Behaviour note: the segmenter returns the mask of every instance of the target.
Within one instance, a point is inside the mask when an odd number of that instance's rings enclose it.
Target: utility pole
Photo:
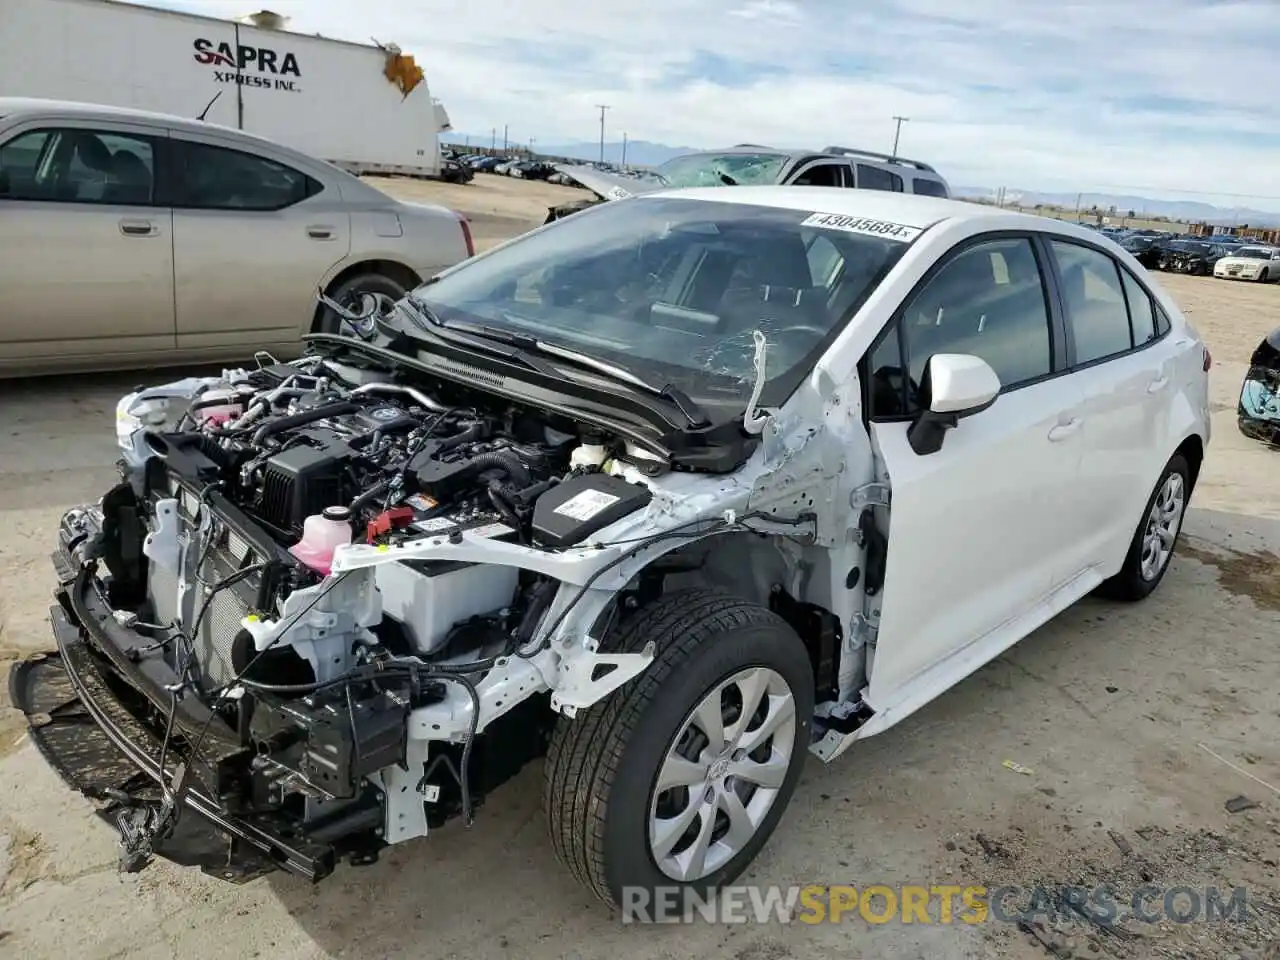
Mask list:
[[[504,125],[504,145],[503,147],[504,153],[508,151],[509,145],[509,125]]]
[[[491,129],[491,153],[496,151],[496,127]]]
[[[627,134],[624,130],[622,142],[621,165],[622,169],[626,170],[626,157],[628,138]]]
[[[595,105],[600,111],[600,133],[599,156],[599,163],[604,164],[605,123],[605,114],[607,110],[611,108],[610,105],[602,104]]]
[[[530,137],[528,144],[528,150],[531,158],[534,153],[534,148],[535,138]]]
[[[892,153],[890,154],[894,157],[897,157],[901,128],[903,122],[907,122],[910,118],[895,115],[893,118],[896,124]]]
[[[1078,192],[1075,207],[1075,221],[1079,223],[1080,217],[1080,208],[1083,194]]]

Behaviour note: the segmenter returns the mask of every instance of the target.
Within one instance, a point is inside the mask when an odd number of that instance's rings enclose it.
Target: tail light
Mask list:
[[[1212,358],[1208,347],[1203,347],[1203,372],[1209,372],[1212,364]]]
[[[462,232],[465,246],[468,257],[475,255],[475,248],[474,241],[469,221],[464,215],[455,211],[455,215],[459,222]]]

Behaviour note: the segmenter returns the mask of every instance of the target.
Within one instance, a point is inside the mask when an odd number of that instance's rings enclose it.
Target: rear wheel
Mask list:
[[[1190,492],[1190,469],[1182,454],[1175,454],[1167,464],[1149,500],[1121,570],[1102,585],[1099,592],[1112,599],[1127,601],[1141,600],[1154,591],[1166,573],[1180,532]]]
[[[345,280],[329,292],[328,296],[337,303],[349,309],[359,311],[363,293],[381,293],[397,301],[408,291],[400,282],[380,273],[368,272],[358,274]],[[320,307],[314,331],[321,333],[342,333],[342,320],[334,311],[327,307]]]
[[[634,653],[651,640],[658,646],[656,659],[646,672],[573,720],[558,721],[545,768],[544,803],[555,854],[585,886],[610,906],[652,909],[657,891],[683,889],[705,898],[738,876],[759,852],[778,823],[796,785],[809,746],[814,696],[811,668],[802,641],[778,616],[758,605],[714,590],[694,589],[665,596],[624,621],[609,648]]]

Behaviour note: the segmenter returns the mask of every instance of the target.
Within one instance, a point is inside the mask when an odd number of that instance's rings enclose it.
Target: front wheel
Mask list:
[[[796,785],[810,741],[814,695],[809,659],[800,638],[777,616],[759,605],[714,590],[694,589],[669,594],[629,617],[606,644],[611,649],[634,653],[654,640],[657,656],[647,671],[573,720],[558,720],[544,772],[544,804],[556,857],[603,902],[651,918],[659,905],[680,911],[665,892],[708,898],[746,869],[776,827]]]
[[[1269,281],[1269,272],[1268,268],[1263,268],[1260,273],[1258,278],[1259,282],[1265,283]]]
[[[1167,464],[1147,504],[1143,519],[1138,527],[1121,570],[1102,584],[1099,592],[1112,599],[1131,602],[1143,599],[1155,590],[1167,571],[1180,532],[1190,492],[1190,469],[1182,454],[1175,454]]]

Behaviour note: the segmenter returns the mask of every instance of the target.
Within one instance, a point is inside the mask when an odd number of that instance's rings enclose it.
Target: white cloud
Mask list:
[[[985,0],[971,7],[934,0],[633,0],[534,2],[431,3],[409,0],[272,0],[272,8],[293,18],[289,28],[349,39],[395,41],[424,65],[432,93],[445,101],[457,130],[478,133],[508,125],[513,141],[593,141],[598,135],[598,103],[609,103],[608,134],[680,145],[714,146],[745,141],[817,147],[834,142],[887,150],[892,144],[894,114],[905,115],[901,151],[935,163],[952,182],[1044,189],[1147,193],[1280,208],[1280,93],[1270,74],[1280,34],[1280,13],[1272,0],[1039,0]],[[219,16],[242,15],[244,0],[149,0]]]

